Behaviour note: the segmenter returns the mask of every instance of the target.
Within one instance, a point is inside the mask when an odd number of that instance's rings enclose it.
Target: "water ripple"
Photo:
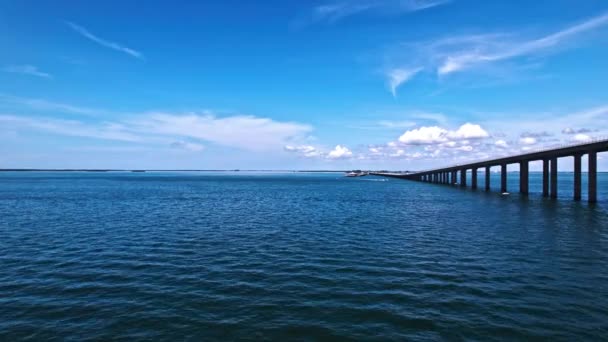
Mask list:
[[[209,175],[205,174],[7,174],[0,177],[0,340],[292,340],[531,340],[604,340],[608,334],[608,212],[603,202],[593,209],[579,203],[501,196],[401,181],[375,181],[344,179],[332,174]],[[600,175],[600,184],[607,190],[608,176]]]

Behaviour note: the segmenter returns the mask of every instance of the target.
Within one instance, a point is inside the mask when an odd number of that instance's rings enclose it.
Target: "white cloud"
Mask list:
[[[308,158],[317,157],[321,155],[321,152],[314,147],[315,146],[307,145],[294,146],[292,145],[287,145],[283,148],[289,152],[294,152]]]
[[[211,142],[221,145],[256,151],[270,150],[280,148],[293,140],[303,139],[304,135],[313,129],[309,126],[297,123],[275,121],[271,119],[245,115],[240,115],[225,117],[217,117],[212,114],[198,114],[194,113],[186,114],[152,113],[130,122],[133,131],[159,135],[187,137]]]
[[[170,144],[171,147],[176,149],[180,149],[195,152],[199,152],[203,150],[204,150],[204,146],[200,144],[183,141],[175,141]]]
[[[168,144],[175,142],[177,138],[181,141],[195,140],[211,142],[218,145],[253,151],[267,151],[280,149],[291,141],[302,140],[307,132],[313,129],[310,126],[296,123],[280,122],[265,118],[243,115],[224,117],[217,117],[211,114],[178,114],[156,113],[154,114],[140,114],[132,118],[114,122],[87,122],[46,118],[23,117],[11,115],[0,115],[0,126],[9,127],[15,129],[46,132],[61,135],[87,137],[97,139],[126,141],[146,143],[155,143],[164,142]],[[197,149],[196,145],[177,144],[176,146]]]
[[[96,36],[83,27],[71,22],[65,22],[70,28],[84,37],[102,46],[118,51],[125,53],[133,57],[143,60],[143,56],[140,52],[130,48],[121,45],[117,43],[105,40]]]
[[[423,127],[416,129],[407,131],[402,135],[398,139],[400,143],[415,145],[432,144],[446,142],[447,140],[448,131],[444,129],[437,126],[430,127]]]
[[[463,146],[462,146],[458,148],[458,150],[468,152],[472,151],[474,149],[473,146],[467,145]]]
[[[494,144],[496,147],[503,148],[508,148],[509,146],[507,142],[505,140],[499,139],[500,140],[496,140]]]
[[[453,132],[448,132],[448,136],[453,139],[477,139],[486,138],[490,136],[480,125],[468,123],[466,123],[458,128],[459,129]]]
[[[584,142],[588,141],[592,139],[590,136],[585,134],[579,133],[580,134],[575,134],[572,139],[573,141],[580,142]]]
[[[11,65],[3,68],[2,71],[10,73],[16,73],[34,76],[38,77],[43,78],[51,79],[52,77],[49,73],[43,72],[39,70],[36,66],[30,65]]]
[[[344,159],[352,157],[353,153],[346,147],[345,146],[337,145],[334,149],[327,154],[327,158],[332,159]]]
[[[423,69],[419,68],[409,69],[400,68],[390,70],[387,74],[389,88],[393,96],[396,97],[396,92],[399,86],[410,80],[413,77]]]
[[[532,145],[537,143],[537,139],[533,137],[524,137],[520,138],[520,143],[524,145]]]
[[[425,127],[421,127],[417,129],[407,131],[398,138],[399,142],[410,145],[418,145],[433,144],[446,143],[452,140],[467,139],[479,139],[486,138],[490,136],[481,126],[474,124],[466,123],[453,132],[437,126]]]

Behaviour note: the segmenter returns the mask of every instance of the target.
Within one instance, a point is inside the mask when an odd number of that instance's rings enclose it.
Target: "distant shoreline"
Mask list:
[[[0,172],[304,172],[311,173],[315,172],[320,173],[339,173],[348,172],[352,170],[261,170],[229,169],[156,169],[0,169]]]
[[[263,170],[231,169],[0,169],[0,172],[89,172],[93,173],[116,172],[142,173],[149,172],[234,172],[274,172],[297,173],[345,173],[353,170]],[[389,171],[383,170],[381,171],[369,171],[372,172],[389,172],[400,173],[406,171]],[[558,171],[561,173],[573,173],[573,171]],[[542,171],[530,171],[530,173],[542,173]],[[519,171],[508,171],[508,173],[519,173]],[[598,173],[607,173],[608,171],[598,171]],[[484,172],[480,170],[480,174]],[[417,171],[411,171],[414,173]],[[583,173],[587,173],[585,170]]]

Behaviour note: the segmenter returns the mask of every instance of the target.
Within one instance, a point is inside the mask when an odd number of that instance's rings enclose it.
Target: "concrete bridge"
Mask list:
[[[529,162],[534,161],[542,161],[543,167],[543,197],[557,198],[558,186],[558,158],[569,157],[574,157],[574,200],[581,201],[581,173],[582,159],[583,155],[588,155],[588,202],[593,203],[597,202],[597,153],[608,151],[608,138],[598,139],[588,142],[535,151],[523,154],[470,163],[461,165],[455,165],[448,167],[409,173],[370,173],[375,175],[405,179],[432,183],[467,186],[467,172],[471,171],[471,189],[478,189],[478,169],[485,169],[485,191],[490,191],[490,169],[499,165],[501,176],[501,192],[507,192],[507,165],[514,164],[519,164],[520,172],[519,192],[526,196],[529,192]]]

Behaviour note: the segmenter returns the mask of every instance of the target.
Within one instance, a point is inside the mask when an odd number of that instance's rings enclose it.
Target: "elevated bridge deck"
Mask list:
[[[471,171],[471,188],[478,189],[477,175],[480,168],[485,169],[485,190],[490,191],[490,168],[499,166],[501,170],[501,192],[507,192],[507,164],[519,164],[520,170],[520,192],[526,196],[529,191],[529,163],[533,161],[543,161],[543,196],[557,198],[558,158],[567,157],[574,157],[574,200],[581,200],[582,156],[588,155],[588,201],[594,204],[597,200],[597,153],[608,151],[608,137],[587,142],[561,146],[528,152],[523,154],[502,157],[428,170],[406,173],[370,173],[375,175],[442,184],[458,185],[467,187],[467,172]]]

